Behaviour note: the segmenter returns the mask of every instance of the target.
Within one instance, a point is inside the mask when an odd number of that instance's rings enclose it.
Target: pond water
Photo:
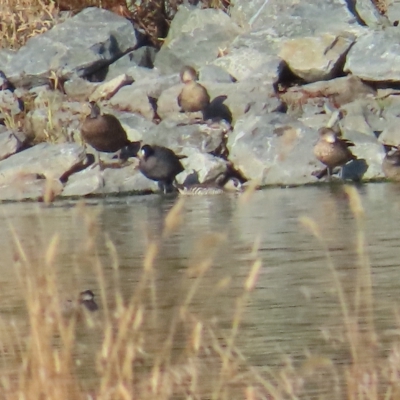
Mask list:
[[[299,221],[303,217],[311,218],[317,225],[334,265],[350,308],[355,304],[360,277],[357,271],[360,261],[357,245],[359,230],[343,185],[324,185],[286,189],[274,188],[255,192],[245,204],[238,195],[223,195],[186,198],[182,206],[181,223],[168,237],[162,239],[165,218],[177,198],[154,195],[73,202],[57,202],[49,206],[30,203],[0,205],[0,253],[0,313],[3,329],[11,321],[26,319],[26,308],[22,289],[15,270],[16,250],[14,231],[34,268],[39,268],[44,261],[45,250],[54,234],[59,233],[56,258],[58,284],[62,297],[72,297],[81,290],[93,289],[99,301],[99,278],[95,261],[100,260],[109,307],[113,307],[113,291],[117,287],[124,299],[129,299],[143,275],[143,264],[147,247],[152,240],[160,243],[153,276],[154,293],[148,297],[158,318],[154,324],[149,324],[147,340],[157,347],[164,340],[169,324],[187,295],[188,289],[200,272],[187,273],[199,261],[213,255],[212,265],[204,274],[190,303],[191,312],[216,328],[221,336],[230,332],[238,298],[243,295],[245,281],[256,259],[261,259],[262,265],[254,289],[245,300],[239,331],[235,343],[248,365],[262,371],[275,371],[292,365],[296,368],[311,357],[325,357],[342,363],[349,362],[349,354],[344,345],[345,333],[337,286],[327,260],[327,253],[320,241]],[[400,251],[399,242],[400,212],[400,186],[385,183],[356,186],[364,209],[363,220],[366,248],[371,267],[374,321],[382,353],[389,351],[393,338],[398,336],[396,317],[400,287]],[[79,337],[81,358],[79,372],[89,386],[97,379],[92,354],[101,339],[92,333]],[[319,392],[325,398],[341,398],[339,393],[323,393],[329,388],[311,384],[305,398]],[[118,256],[119,274],[117,278],[108,242],[109,238],[114,245]],[[178,354],[184,345],[177,338],[174,349]],[[7,368],[7,362],[3,359],[3,368]]]

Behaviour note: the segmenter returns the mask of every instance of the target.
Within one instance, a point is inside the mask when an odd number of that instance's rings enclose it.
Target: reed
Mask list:
[[[294,363],[288,354],[280,367],[252,366],[240,348],[241,325],[263,265],[258,250],[260,240],[255,240],[251,255],[252,263],[232,306],[230,327],[221,327],[212,318],[200,315],[194,304],[207,274],[213,275],[214,258],[219,247],[227,244],[227,233],[211,233],[197,240],[187,268],[181,276],[180,299],[166,319],[157,280],[160,257],[164,245],[179,230],[183,220],[184,200],[177,201],[166,217],[163,229],[157,238],[148,237],[141,275],[129,297],[121,289],[121,273],[117,247],[110,236],[101,232],[97,225],[97,216],[82,203],[76,207],[77,218],[83,226],[85,240],[81,248],[96,277],[101,311],[95,315],[90,314],[65,316],[62,310],[61,286],[57,268],[61,238],[58,232],[39,240],[34,252],[25,248],[16,229],[10,226],[14,249],[15,268],[26,305],[26,326],[12,323],[6,318],[0,319],[0,391],[3,399],[173,399],[177,398],[194,399],[308,399],[309,385],[317,385],[315,390],[328,391],[333,399],[397,399],[400,393],[398,378],[400,371],[400,342],[395,340],[386,355],[379,351],[379,336],[374,325],[373,298],[370,261],[365,249],[366,240],[363,223],[365,217],[358,193],[354,187],[347,187],[346,191],[357,228],[356,246],[358,255],[356,289],[352,298],[345,294],[341,278],[333,261],[327,244],[317,224],[306,216],[301,218],[301,224],[310,231],[324,251],[343,318],[344,346],[348,348],[349,362],[339,364],[325,356],[308,354],[302,364]],[[76,362],[83,356],[91,359],[93,378],[89,384],[82,375]],[[223,278],[210,291],[226,290],[230,280]],[[82,337],[96,344],[82,355]],[[105,248],[99,248],[98,238],[104,234]],[[241,207],[246,207],[249,193],[241,199]],[[112,272],[106,276],[104,262]],[[400,322],[400,313],[394,317]]]

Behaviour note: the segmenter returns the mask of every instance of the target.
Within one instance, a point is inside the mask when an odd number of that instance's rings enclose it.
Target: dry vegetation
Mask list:
[[[149,240],[143,264],[143,273],[130,298],[124,298],[119,287],[119,267],[117,249],[108,237],[106,243],[114,273],[113,285],[106,282],[95,238],[99,234],[94,217],[84,207],[78,210],[89,234],[84,247],[95,255],[94,265],[100,290],[101,313],[93,317],[88,315],[65,318],[61,312],[56,267],[60,235],[55,234],[43,251],[43,262],[39,265],[34,260],[41,259],[28,254],[14,231],[15,265],[22,290],[25,295],[28,335],[23,335],[19,329],[6,329],[7,320],[3,317],[0,332],[1,398],[8,399],[169,399],[296,399],[310,399],[310,384],[315,393],[331,394],[317,398],[336,399],[397,399],[400,395],[400,343],[396,342],[383,354],[379,349],[379,338],[374,328],[373,299],[369,260],[365,250],[362,207],[356,189],[348,187],[347,191],[358,226],[357,248],[359,256],[358,281],[354,299],[346,298],[337,272],[331,260],[328,248],[316,224],[311,219],[303,218],[301,222],[315,237],[326,252],[326,259],[339,300],[343,319],[344,346],[348,355],[348,362],[310,355],[301,366],[294,366],[290,359],[279,368],[255,367],[249,364],[237,345],[241,322],[261,267],[256,244],[252,255],[253,263],[233,306],[231,329],[222,329],[210,319],[200,316],[191,304],[205,274],[212,274],[213,250],[224,241],[224,235],[213,234],[203,239],[200,248],[181,280],[185,294],[169,319],[160,319],[162,310],[155,282],[155,262],[162,244],[179,226],[183,201],[177,202],[166,218],[161,240]],[[94,376],[88,385],[79,371],[79,357],[90,357]],[[86,332],[94,352],[80,355],[81,333]]]
[[[140,1],[118,0],[3,0],[0,3],[0,48],[17,49],[26,43],[29,38],[44,32],[62,20],[60,16],[60,11],[69,11],[74,14],[89,6],[96,6],[110,10],[130,20],[146,33],[150,41],[156,46],[160,46],[168,31],[171,19],[183,0],[146,0]],[[229,0],[202,0],[203,7],[227,10],[229,5]]]

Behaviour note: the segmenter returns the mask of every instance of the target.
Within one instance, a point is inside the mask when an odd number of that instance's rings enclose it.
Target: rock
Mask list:
[[[262,75],[263,79],[267,79],[272,83],[276,83],[278,80],[283,66],[282,59],[274,55],[268,55],[255,49],[248,48],[231,49],[226,55],[217,59],[212,63],[223,68],[238,81],[239,81],[249,78],[254,78],[255,72],[258,76]]]
[[[343,178],[346,179],[348,178],[353,179],[353,175],[360,174],[360,178],[365,181],[373,179],[379,179],[384,177],[382,169],[382,163],[385,153],[383,146],[378,141],[375,137],[366,135],[355,131],[345,131],[345,137],[353,142],[355,146],[351,148],[353,154],[357,156],[359,160],[353,165],[349,164],[345,171]],[[360,171],[357,171],[356,168],[360,168]]]
[[[329,33],[355,32],[360,30],[357,20],[349,10],[345,1],[337,0],[328,1],[324,0],[315,0],[311,2],[294,0],[287,0],[283,4],[281,0],[256,0],[252,1],[244,0],[235,0],[230,10],[233,21],[242,26],[249,27],[254,31],[267,28],[271,35],[275,37],[297,37],[317,35],[328,32]]]
[[[211,98],[210,110],[206,110],[204,117],[208,119],[215,115],[225,115],[228,122],[233,123],[244,114],[254,107],[261,113],[266,113],[276,111],[282,108],[282,103],[276,95],[272,84],[254,79],[249,79],[236,83],[227,83],[201,82],[206,88]],[[162,119],[173,118],[176,122],[187,123],[187,116],[180,112],[180,108],[177,102],[177,98],[183,86],[181,83],[164,91],[159,98],[157,104],[157,113]],[[218,107],[218,110],[213,110]]]
[[[14,55],[6,66],[4,71],[12,83],[18,86],[37,86],[47,82],[51,75],[53,70],[59,79],[68,79],[75,74],[82,77],[108,64],[128,51],[134,49],[137,44],[135,30],[129,21],[107,10],[92,7],[85,9],[80,13],[40,35],[33,37]]]
[[[338,78],[326,81],[317,82],[300,86],[295,86],[286,90],[286,92],[280,95],[281,99],[285,102],[292,115],[297,115],[302,116],[306,114],[305,110],[307,106],[312,105],[318,106],[315,110],[316,113],[323,111],[326,104],[330,108],[339,108],[358,99],[363,99],[367,96],[371,97],[375,96],[375,91],[369,86],[365,84],[357,77],[351,75],[344,77]]]
[[[104,108],[104,112],[112,114],[116,116],[120,121],[123,127],[127,134],[128,139],[131,141],[140,141],[153,130],[157,129],[157,125],[140,115],[125,112],[121,112],[112,109]]]
[[[135,88],[130,85],[124,87],[120,89],[116,95],[112,97],[109,104],[121,110],[142,115],[147,119],[151,121],[153,120],[155,115],[154,110],[145,91],[144,91],[139,88]]]
[[[248,79],[240,82],[229,84],[205,83],[206,88],[207,88],[213,103],[217,97],[226,97],[223,103],[228,109],[232,116],[232,122],[233,124],[246,113],[250,110],[257,112],[261,115],[280,110],[282,107],[282,101],[276,96],[274,88],[270,82],[266,82],[262,80],[252,79]]]
[[[72,140],[80,129],[82,118],[82,107],[81,103],[64,101],[64,97],[53,96],[52,100],[46,101],[44,97],[39,100],[39,96],[35,101],[38,108],[28,112],[25,119],[25,131],[29,139],[34,142],[47,141],[63,143]],[[49,92],[55,94],[58,92]]]
[[[187,185],[190,184],[202,183],[206,181],[213,180],[222,174],[226,173],[228,169],[228,163],[224,160],[215,156],[198,152],[194,152],[187,157],[181,160],[182,165],[184,166],[185,170],[177,176],[178,183]]]
[[[399,23],[400,19],[400,4],[396,2],[385,2],[386,7],[386,11],[385,13],[391,24],[395,26]]]
[[[229,135],[227,145],[229,152],[229,159],[242,174],[249,180],[254,180],[260,185],[296,185],[315,182],[316,178],[310,174],[320,166],[313,154],[313,147],[317,139],[317,132],[307,127],[300,122],[284,114],[278,113],[271,113],[263,116],[246,115],[237,121],[233,132]]]
[[[159,71],[155,69],[150,69],[134,65],[129,67],[124,67],[124,66],[112,68],[112,65],[111,65],[106,76],[105,81],[110,80],[122,74],[126,75],[133,79],[133,81],[137,82],[141,82],[143,80],[154,80],[159,79],[161,75]]]
[[[105,80],[107,81],[116,77],[122,74],[130,75],[128,71],[132,70],[133,71],[139,67],[144,70],[152,71],[153,66],[156,53],[155,48],[147,46],[143,46],[126,54],[111,64],[108,68],[107,74]]]
[[[23,109],[23,103],[18,97],[15,92],[8,90],[0,90],[0,120],[8,120],[6,119],[13,120],[14,116],[20,114]]]
[[[94,92],[90,95],[89,100],[92,101],[107,100],[114,96],[123,86],[130,85],[133,81],[133,79],[124,74],[122,74],[108,81],[97,86]]]
[[[22,147],[26,139],[25,135],[22,133],[15,133],[11,131],[7,131],[0,134],[0,160],[3,160],[14,154],[19,151]]]
[[[99,165],[94,165],[93,167],[91,166],[83,170],[73,174],[69,177],[67,182],[63,190],[61,195],[64,197],[79,196],[83,196],[97,192],[104,187],[104,180]]]
[[[137,169],[137,163],[118,169],[107,168],[103,171],[104,187],[96,191],[97,194],[136,193],[146,193],[159,191],[158,184],[154,181],[148,179]]]
[[[180,113],[181,108],[178,103],[178,97],[183,88],[183,84],[178,84],[163,91],[159,97],[157,103],[157,113],[161,119],[165,119],[169,117],[174,114]],[[184,114],[181,115],[184,117]]]
[[[206,65],[200,68],[198,72],[200,82],[201,81],[208,81],[220,83],[232,83],[233,81],[233,77],[223,68],[216,65],[215,65],[209,64],[211,65]]]
[[[67,144],[60,144],[40,143],[40,144],[18,153],[0,162],[0,184],[5,184],[11,182],[21,175],[37,174],[48,179],[58,179],[65,178],[69,172],[85,161],[86,157],[85,151],[83,147],[73,143]]]
[[[191,65],[196,68],[200,67],[215,60],[219,55],[223,49],[227,47],[240,32],[239,26],[232,22],[229,16],[221,10],[215,9],[192,9],[182,6],[177,13],[171,24],[168,35],[162,47],[156,56],[154,64],[163,74],[177,73],[184,65]]]
[[[393,146],[397,146],[396,147],[400,145],[400,132],[399,128],[400,120],[400,116],[391,116],[390,118],[386,120],[385,128],[383,130],[379,137],[379,142],[380,142],[385,145]]]
[[[391,27],[381,31],[371,31],[359,38],[349,51],[344,69],[345,72],[349,72],[364,80],[376,82],[396,82],[400,80],[400,55],[398,51],[398,44],[400,40],[400,33],[397,27]]]
[[[48,201],[52,201],[52,199],[60,194],[63,188],[62,183],[56,179],[46,179],[35,174],[26,172],[15,175],[12,181],[0,183],[0,200],[5,201],[20,201],[29,199],[33,200]]]
[[[143,142],[151,145],[155,144],[167,147],[173,150],[176,154],[189,156],[190,154],[199,152],[204,153],[214,153],[219,154],[225,140],[226,133],[226,126],[222,125],[209,126],[205,124],[179,125],[174,121],[168,120],[164,120],[152,130],[143,135]]]
[[[92,93],[93,93],[100,84],[98,83],[89,82],[88,80],[75,76],[69,80],[64,83],[64,89],[66,94],[70,99],[78,101],[87,101]]]
[[[339,72],[343,64],[345,56],[355,40],[354,35],[333,35],[327,33],[319,36],[296,38],[291,39],[284,43],[280,51],[279,56],[285,61],[292,72],[297,76],[308,82],[331,79]]]
[[[365,98],[356,100],[341,107],[341,109],[344,115],[340,123],[342,130],[355,131],[363,133],[372,137],[376,137],[376,133],[382,131],[386,124],[385,119],[381,117],[381,110],[377,102],[374,98]]]
[[[17,52],[17,51],[9,49],[0,49],[0,70],[4,71],[6,67],[11,61]]]
[[[368,26],[372,28],[384,28],[388,27],[392,25],[387,17],[387,16],[381,14],[376,7],[376,2],[369,0],[358,0],[354,2],[355,4],[355,11],[360,19]]]

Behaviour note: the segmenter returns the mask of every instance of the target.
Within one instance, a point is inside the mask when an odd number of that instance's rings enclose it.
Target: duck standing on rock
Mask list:
[[[130,156],[136,156],[140,148],[140,142],[131,142],[127,137],[127,135],[120,122],[114,115],[108,114],[101,114],[99,106],[94,102],[90,102],[90,113],[85,119],[81,128],[81,134],[84,140],[97,151],[101,152],[114,153],[120,151],[120,157],[128,158]]]
[[[196,112],[200,111],[203,112],[208,106],[210,102],[210,97],[205,87],[197,82],[198,77],[196,71],[193,67],[189,66],[185,66],[181,69],[180,76],[181,80],[184,86],[178,97],[178,103],[181,108],[183,112]]]
[[[392,150],[387,153],[383,160],[382,167],[385,176],[390,179],[394,181],[400,181],[400,147],[398,147],[394,149],[396,150]]]
[[[354,146],[354,143],[346,139],[342,138],[332,129],[328,127],[319,128],[319,139],[314,148],[314,154],[316,158],[326,166],[327,168],[314,175],[319,179],[326,175],[330,178],[335,167],[343,166],[348,162],[357,158],[348,147]]]
[[[139,165],[139,169],[147,178],[158,182],[160,187],[164,193],[170,192],[173,188],[172,184],[174,181],[176,176],[185,169],[184,168],[179,160],[185,156],[177,156],[171,149],[161,146],[155,145],[151,146],[146,144],[139,151],[138,156],[140,160]]]

